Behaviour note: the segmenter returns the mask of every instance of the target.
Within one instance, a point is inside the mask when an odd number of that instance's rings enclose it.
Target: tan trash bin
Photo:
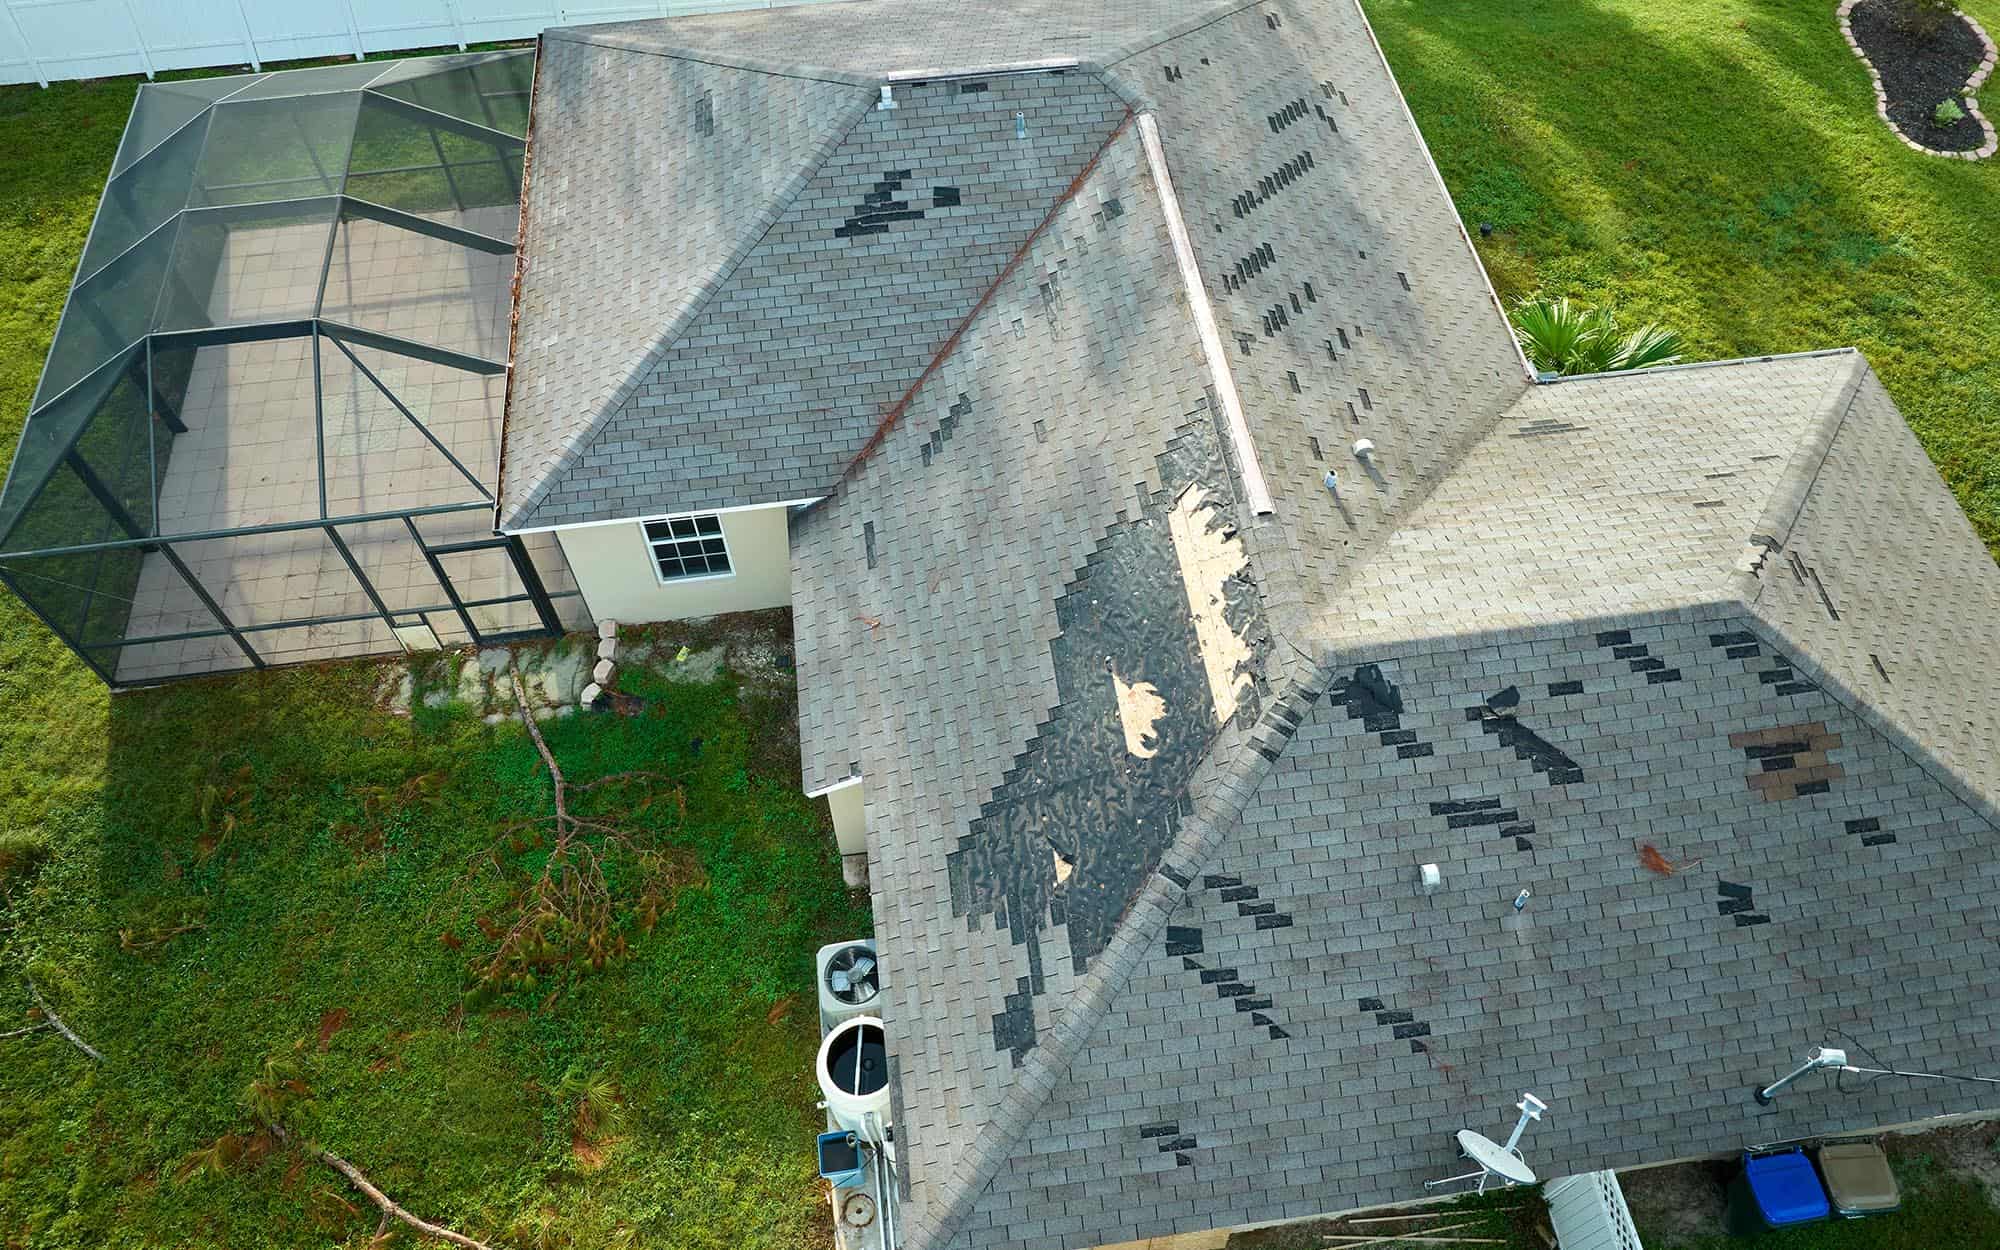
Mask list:
[[[1897,1183],[1884,1153],[1877,1145],[1867,1142],[1850,1142],[1825,1145],[1818,1151],[1818,1163],[1835,1214],[1849,1218],[1892,1212],[1900,1207],[1900,1195]]]

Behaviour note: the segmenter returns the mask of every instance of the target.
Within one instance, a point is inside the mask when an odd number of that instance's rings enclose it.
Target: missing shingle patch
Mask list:
[[[1818,721],[1729,734],[1729,745],[1741,750],[1752,767],[1747,772],[1747,785],[1765,801],[1776,801],[1830,792],[1830,783],[1844,776],[1842,765],[1828,761],[1828,753],[1842,746],[1841,734],[1829,732],[1825,724]]]

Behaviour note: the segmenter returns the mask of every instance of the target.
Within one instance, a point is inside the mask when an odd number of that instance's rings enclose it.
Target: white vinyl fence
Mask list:
[[[533,38],[546,27],[770,6],[772,0],[665,0],[620,4],[612,0],[575,4],[554,0],[0,0],[0,83],[56,81],[243,64],[261,68],[269,62]]]

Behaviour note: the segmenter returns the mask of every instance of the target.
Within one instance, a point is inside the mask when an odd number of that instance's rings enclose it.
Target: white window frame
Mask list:
[[[641,539],[657,584],[666,587],[733,578],[737,571],[737,562],[729,543],[722,515],[718,512],[687,512],[643,518],[637,522]],[[702,518],[713,518],[717,525],[717,538],[722,542],[724,549],[723,555],[730,565],[727,571],[668,577],[662,573],[657,551],[658,542],[651,537],[646,528],[650,524],[680,520],[697,520]],[[688,541],[669,537],[665,543]]]

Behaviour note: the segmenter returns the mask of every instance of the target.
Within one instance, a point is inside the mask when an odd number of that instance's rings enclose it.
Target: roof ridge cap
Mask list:
[[[694,62],[722,68],[782,77],[817,79],[846,85],[871,86],[880,81],[878,77],[804,63],[788,62],[673,44],[641,46],[620,37],[620,33],[603,29],[614,25],[624,27],[627,23],[604,23],[551,28],[544,32],[545,37],[637,55]],[[640,19],[655,21],[664,26],[673,19]]]
[[[1864,355],[1853,349],[1844,349],[1850,356],[1846,369],[1832,379],[1818,401],[1812,420],[1781,473],[1774,488],[1747,540],[1769,552],[1783,547],[1808,498],[1839,431],[1852,408],[1859,389],[1872,371]]]
[[[846,119],[836,127],[804,159],[753,220],[753,233],[667,318],[667,322],[595,408],[589,419],[566,434],[558,451],[521,494],[519,501],[503,508],[499,516],[500,528],[523,526],[553,490],[557,481],[580,463],[585,452],[630,397],[653,366],[690,331],[708,305],[755,250],[811,182],[828,157],[862,121],[873,104],[872,95],[858,94]],[[525,247],[528,228],[524,207],[522,242]]]
[[[1634,369],[1603,371],[1579,374],[1538,376],[1533,380],[1536,385],[1557,385],[1596,381],[1628,381],[1666,374],[1785,361],[1791,361],[1861,354],[1853,346],[1811,349],[1792,352],[1740,356],[1709,360],[1686,361]]]

